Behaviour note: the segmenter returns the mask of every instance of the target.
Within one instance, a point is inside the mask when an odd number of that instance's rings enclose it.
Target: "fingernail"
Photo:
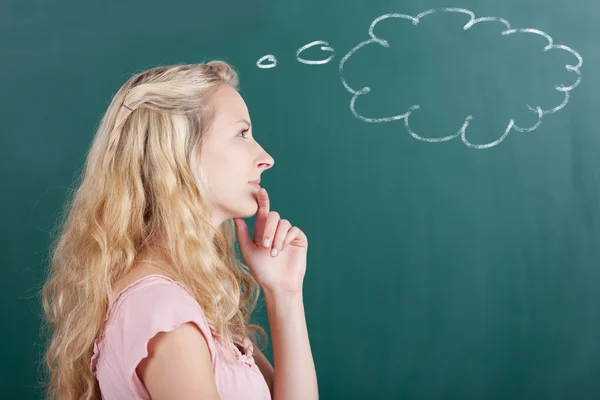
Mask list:
[[[263,243],[264,248],[265,247],[269,247],[271,242],[270,241],[269,239],[265,239]]]
[[[271,252],[271,256],[275,257],[276,256],[278,251],[277,252],[277,248],[273,248]]]

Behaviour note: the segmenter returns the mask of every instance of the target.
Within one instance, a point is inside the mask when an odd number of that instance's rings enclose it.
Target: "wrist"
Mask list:
[[[264,297],[267,314],[272,335],[277,335],[284,331],[288,331],[290,326],[297,326],[304,317],[304,307],[302,295],[301,291],[288,292],[290,291],[268,291],[264,293]]]
[[[302,300],[302,289],[296,290],[277,289],[263,288],[264,298],[266,302],[287,303],[292,302],[298,300]]]

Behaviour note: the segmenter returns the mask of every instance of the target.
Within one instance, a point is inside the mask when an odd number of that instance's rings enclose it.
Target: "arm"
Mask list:
[[[254,238],[250,237],[249,230],[243,218],[234,218],[241,252],[253,277],[263,290],[273,345],[274,359],[274,366],[272,391],[274,400],[311,400],[318,399],[318,389],[316,373],[310,347],[305,317],[302,290],[307,261],[308,240],[306,236],[298,227],[292,226],[288,220],[281,219],[278,213],[270,211],[270,202],[266,190],[262,187],[257,194],[258,209],[254,230]]]
[[[277,293],[265,291],[264,295],[272,339],[275,369],[274,369],[272,389],[274,400],[307,400],[318,399],[318,390],[316,373],[311,351],[304,312],[302,293],[298,292],[291,293],[285,292]]]
[[[197,399],[217,400],[219,399],[212,367],[209,347],[204,336],[194,323],[186,323],[173,331],[159,333],[151,339],[148,345],[148,356],[139,363],[136,369],[137,374],[146,387],[153,400],[174,399],[188,400]]]

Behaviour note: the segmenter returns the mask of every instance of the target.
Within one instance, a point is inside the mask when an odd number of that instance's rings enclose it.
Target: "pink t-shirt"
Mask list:
[[[222,400],[236,399],[261,400],[270,400],[271,396],[266,381],[254,361],[252,343],[246,337],[243,354],[235,345],[236,357],[235,363],[225,357],[225,347],[212,325],[208,323],[199,304],[190,294],[182,284],[162,275],[154,274],[143,277],[122,290],[110,306],[103,332],[94,344],[94,352],[90,365],[91,370],[98,380],[103,399],[107,400],[152,399],[136,372],[136,368],[140,361],[147,356],[147,345],[150,339],[158,333],[171,331],[187,322],[194,322],[205,336],[210,352],[218,393]]]

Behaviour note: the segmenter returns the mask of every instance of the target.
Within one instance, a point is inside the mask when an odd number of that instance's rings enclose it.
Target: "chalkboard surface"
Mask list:
[[[275,159],[275,167],[262,176],[274,209],[307,232],[310,246],[304,298],[321,399],[600,399],[600,136],[598,130],[600,94],[599,4],[590,0],[430,1],[229,1],[44,2],[6,1],[0,8],[2,148],[2,269],[3,273],[0,389],[5,399],[40,399],[37,385],[42,347],[38,290],[46,266],[50,231],[71,190],[100,118],[111,97],[131,74],[153,66],[223,59],[237,68],[257,139]],[[256,310],[259,321],[267,322],[263,305]]]

